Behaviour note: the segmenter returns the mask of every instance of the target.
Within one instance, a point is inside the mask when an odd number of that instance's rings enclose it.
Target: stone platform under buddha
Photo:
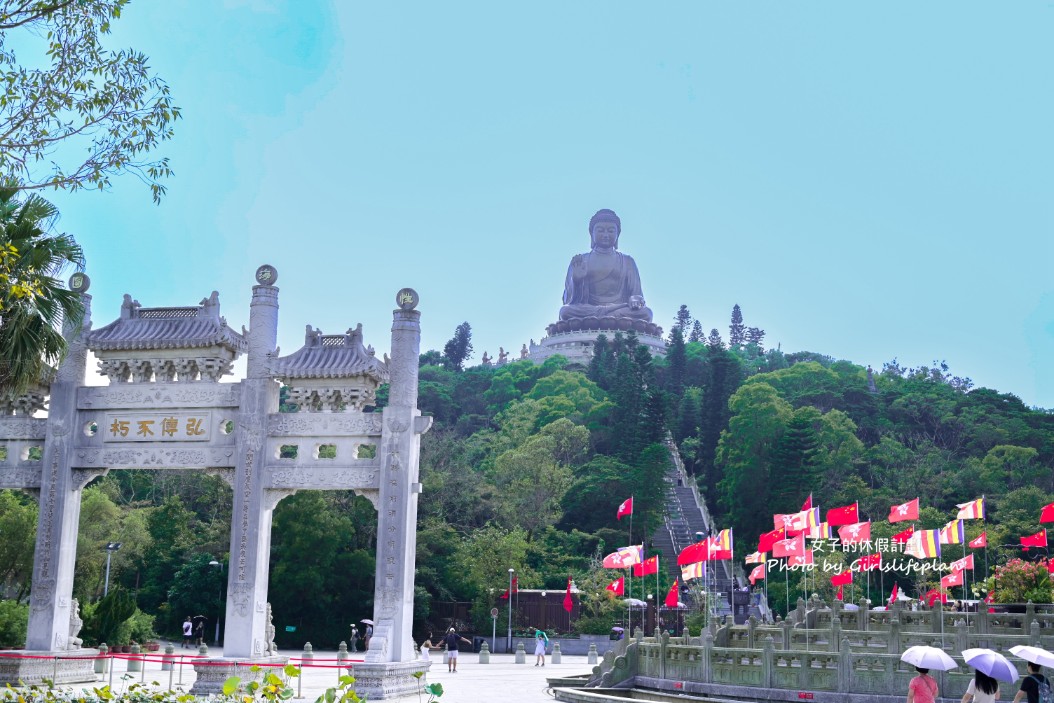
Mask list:
[[[616,333],[627,334],[621,330],[581,330],[547,335],[537,344],[531,343],[529,357],[534,362],[540,364],[550,357],[558,354],[564,356],[572,363],[587,365],[593,356],[593,347],[598,336],[603,333],[610,342]],[[653,356],[666,356],[666,345],[661,336],[637,333],[638,343],[647,346]]]

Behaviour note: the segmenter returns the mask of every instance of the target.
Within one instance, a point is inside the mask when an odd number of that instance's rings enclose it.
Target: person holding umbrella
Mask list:
[[[934,703],[939,694],[937,682],[929,674],[930,669],[938,669],[944,671],[958,667],[956,661],[942,650],[934,647],[918,645],[908,648],[901,656],[901,660],[914,665],[918,675],[911,680],[907,697],[907,703]]]
[[[933,678],[929,676],[929,668],[915,666],[918,675],[910,681],[907,699],[907,703],[934,703],[939,694],[939,688],[937,683]]]
[[[966,663],[975,669],[975,677],[970,683],[965,694],[961,699],[961,703],[994,703],[999,697],[999,681],[1010,683],[1016,681],[1019,675],[1015,667],[1006,657],[990,649],[978,648],[963,650],[962,655]]]
[[[994,703],[998,700],[999,694],[998,680],[984,673],[980,669],[976,669],[974,679],[970,681],[966,692],[961,700],[961,703]]]
[[[1052,694],[1050,681],[1041,672],[1042,666],[1054,666],[1054,654],[1038,647],[1020,645],[1011,648],[1009,652],[1027,661],[1027,668],[1028,674],[1023,680],[1020,688],[1013,699],[1013,703],[1020,703],[1027,698],[1027,703],[1054,703],[1054,694]]]
[[[368,651],[371,638],[373,634],[373,621],[370,619],[362,619],[359,621],[367,626],[364,633],[364,650]]]

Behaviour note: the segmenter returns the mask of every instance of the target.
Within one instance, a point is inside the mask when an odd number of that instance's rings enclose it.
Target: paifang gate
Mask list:
[[[65,327],[70,349],[50,383],[8,403],[6,416],[0,418],[0,439],[9,449],[0,466],[0,486],[38,492],[39,511],[26,652],[50,658],[0,660],[0,681],[33,683],[54,676],[59,684],[93,680],[91,650],[81,648],[77,633],[80,622],[72,596],[81,493],[88,482],[112,469],[199,469],[222,476],[234,488],[223,659],[199,665],[193,694],[216,692],[235,668],[244,676],[246,662],[281,663],[274,647],[267,598],[272,513],[278,502],[300,489],[356,491],[374,503],[378,517],[373,637],[364,664],[355,665],[356,689],[378,699],[416,691],[415,673],[429,666],[416,659],[411,634],[413,605],[420,437],[432,424],[417,408],[420,330],[417,293],[407,288],[397,292],[389,358],[364,345],[361,325],[340,335],[325,335],[308,325],[303,348],[288,356],[279,356],[277,270],[267,265],[259,267],[251,299],[248,330],[234,331],[220,315],[217,293],[192,307],[145,308],[126,294],[118,320],[92,331],[87,276],[75,273],[70,286],[84,297],[86,314],[80,328]],[[88,350],[99,358],[99,372],[110,380],[107,386],[84,386]],[[390,383],[389,403],[381,412],[363,412],[382,383]],[[240,354],[248,356],[245,380],[220,383]],[[297,413],[278,413],[280,384],[287,385]],[[298,445],[295,459],[279,457],[284,445]],[[322,447],[335,448],[336,458],[319,459]],[[47,400],[48,418],[31,417]]]

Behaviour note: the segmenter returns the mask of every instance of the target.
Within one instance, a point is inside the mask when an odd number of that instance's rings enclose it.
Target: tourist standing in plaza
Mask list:
[[[928,675],[929,668],[915,667],[918,674],[909,682],[909,689],[907,697],[907,703],[934,703],[938,695],[938,686],[936,681]]]
[[[1013,703],[1019,703],[1027,697],[1027,703],[1049,703],[1054,700],[1051,696],[1051,689],[1049,680],[1041,673],[1041,666],[1030,661],[1027,665],[1028,674],[1022,681],[1020,689],[1013,699]]]
[[[182,648],[188,648],[191,644],[193,633],[193,625],[190,616],[187,616],[182,626],[183,638]]]
[[[993,703],[998,700],[999,694],[998,681],[976,669],[974,678],[970,683],[965,694],[961,699],[961,703]]]
[[[448,673],[457,673],[457,667],[458,649],[459,641],[471,645],[470,641],[458,635],[453,627],[450,627],[443,641],[445,645],[447,653]]]
[[[535,634],[536,642],[535,650],[536,660],[535,666],[545,666],[545,660],[546,648],[548,644],[548,639],[546,633],[540,629],[537,629]]]

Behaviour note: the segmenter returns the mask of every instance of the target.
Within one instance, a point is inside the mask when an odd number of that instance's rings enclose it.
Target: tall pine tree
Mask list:
[[[735,304],[732,311],[731,318],[729,344],[729,348],[735,349],[742,347],[745,342],[745,329],[741,310],[739,305]]]
[[[700,320],[694,320],[691,331],[687,342],[701,342],[705,341],[705,337]]]

